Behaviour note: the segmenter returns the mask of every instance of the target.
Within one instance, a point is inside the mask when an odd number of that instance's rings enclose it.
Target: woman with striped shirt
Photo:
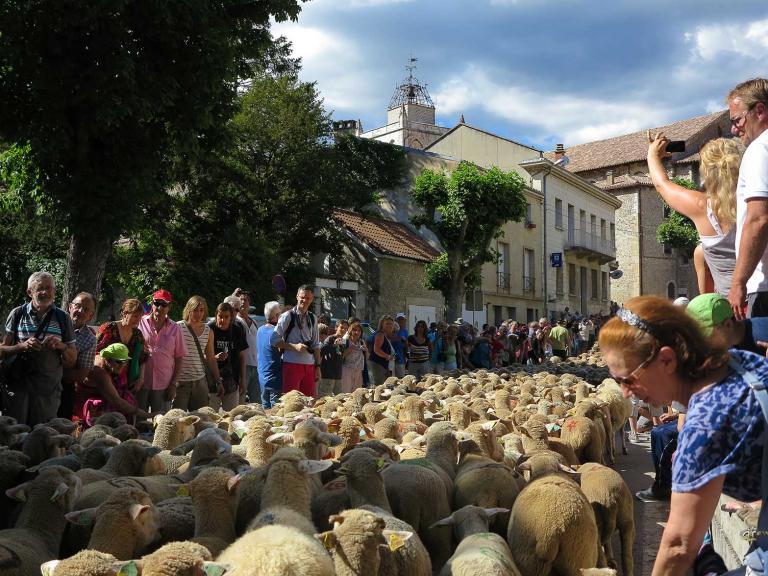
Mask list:
[[[431,372],[431,368],[432,344],[427,337],[428,326],[424,320],[418,320],[414,327],[414,334],[408,337],[407,341],[409,362],[408,373],[414,376],[418,379]]]
[[[203,363],[203,356],[206,360],[215,385],[220,382],[219,372],[214,353],[214,341],[210,328],[205,322],[208,312],[206,300],[201,296],[192,296],[185,305],[182,316],[183,320],[178,322],[186,345],[187,354],[182,359],[182,364],[179,375],[177,392],[173,402],[173,408],[193,411],[209,404],[209,392],[216,394],[216,390],[210,390],[206,374],[206,367]],[[194,336],[199,344],[198,349]]]

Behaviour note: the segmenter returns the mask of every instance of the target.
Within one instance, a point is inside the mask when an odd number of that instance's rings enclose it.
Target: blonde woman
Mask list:
[[[373,386],[383,384],[386,379],[393,374],[395,358],[395,351],[391,341],[395,334],[395,319],[390,315],[382,315],[379,320],[377,330],[373,343],[373,349],[370,355],[369,370]]]
[[[369,355],[365,342],[362,336],[362,327],[360,322],[354,322],[350,325],[346,334],[343,338],[339,338],[343,352],[341,388],[341,393],[350,393],[363,386],[363,368]]]
[[[192,296],[185,305],[182,315],[182,319],[179,323],[186,346],[187,354],[182,358],[176,396],[173,401],[173,407],[189,411],[193,411],[209,404],[209,392],[214,394],[218,392],[219,372],[214,352],[214,340],[211,329],[205,322],[208,312],[207,301],[201,296]],[[212,380],[209,386],[208,380],[209,376]]]
[[[647,157],[650,176],[657,191],[670,207],[692,220],[700,236],[704,258],[714,283],[714,289],[717,293],[728,295],[735,265],[736,201],[735,194],[743,146],[737,139],[718,138],[707,143],[700,150],[701,161],[700,170],[705,194],[687,189],[672,182],[669,178],[662,160],[672,155],[666,150],[669,140],[661,133],[652,136],[649,130],[648,135],[649,145]]]

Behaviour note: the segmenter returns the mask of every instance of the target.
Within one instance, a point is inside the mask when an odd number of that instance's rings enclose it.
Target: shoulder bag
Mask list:
[[[198,338],[194,331],[189,323],[185,321],[185,326],[192,336],[198,352],[200,360],[204,369],[208,390],[209,392],[214,394],[218,392],[218,386],[214,378],[207,361],[204,355]]]

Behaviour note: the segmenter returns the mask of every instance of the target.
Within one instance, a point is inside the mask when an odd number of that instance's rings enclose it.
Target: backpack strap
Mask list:
[[[288,337],[294,327],[296,323],[297,316],[294,310],[292,308],[289,312],[290,317],[288,326],[285,331],[282,339],[286,342],[288,341]]]

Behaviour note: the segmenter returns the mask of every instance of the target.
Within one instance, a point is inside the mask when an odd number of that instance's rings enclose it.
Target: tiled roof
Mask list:
[[[645,175],[623,175],[614,177],[613,182],[611,182],[607,179],[593,182],[594,185],[605,191],[616,190],[641,186],[653,186],[651,179]]]
[[[357,213],[345,210],[335,210],[333,217],[351,233],[361,241],[381,254],[393,256],[424,262],[432,262],[440,253],[417,234],[402,223],[380,218],[365,217]]]
[[[674,162],[676,164],[681,164],[698,163],[702,160],[699,152],[695,153],[690,155],[684,158],[679,159]]]
[[[571,172],[580,172],[646,160],[648,144],[646,130],[608,139],[567,147],[565,152],[570,161],[566,168]],[[727,129],[728,110],[724,110],[711,114],[680,121],[666,126],[651,128],[651,132],[662,131],[671,140],[683,140],[687,141],[711,125],[722,122]],[[544,155],[551,160],[555,159],[554,152],[548,152]]]

